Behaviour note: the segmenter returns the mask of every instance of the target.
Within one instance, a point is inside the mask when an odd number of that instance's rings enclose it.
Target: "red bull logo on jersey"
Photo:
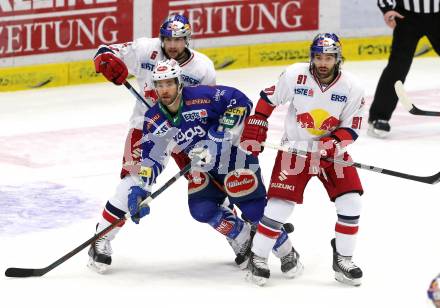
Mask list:
[[[301,95],[311,97],[313,97],[314,93],[313,89],[305,87],[295,87],[295,95]]]
[[[316,136],[320,136],[332,131],[338,127],[340,123],[339,119],[335,118],[336,117],[330,115],[326,110],[320,109],[315,109],[308,112],[302,113],[297,115],[297,122],[300,126],[300,127],[305,129],[311,134]]]

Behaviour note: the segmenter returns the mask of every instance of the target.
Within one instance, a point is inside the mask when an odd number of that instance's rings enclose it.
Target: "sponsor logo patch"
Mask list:
[[[196,110],[184,112],[182,114],[183,117],[186,122],[192,122],[198,120],[202,120],[208,117],[208,113],[206,109],[202,109],[200,110]]]
[[[187,106],[194,105],[209,104],[212,102],[208,99],[199,99],[201,98],[197,99],[189,100],[185,101],[185,103]]]
[[[197,137],[202,138],[206,135],[206,131],[203,128],[198,125],[191,128],[191,127],[185,131],[179,131],[177,135],[174,138],[177,143],[180,144],[185,141],[192,141],[194,137],[199,136]]]
[[[248,195],[256,190],[258,183],[256,175],[251,170],[245,169],[237,169],[227,174],[224,180],[225,187],[226,191],[230,196],[235,197],[239,197],[243,196]]]
[[[171,126],[168,121],[166,121],[157,126],[157,127],[153,132],[154,135],[160,135],[166,133],[171,127]]]
[[[338,102],[345,102],[343,103],[347,102],[347,96],[342,94],[332,93],[331,97],[331,101]]]
[[[246,112],[246,108],[244,107],[236,107],[234,108],[230,108],[225,111],[225,114],[236,115],[243,116]]]
[[[145,63],[141,63],[141,68],[144,69],[151,71],[153,71],[155,66],[155,64],[153,63],[147,62]]]
[[[206,174],[205,173],[197,172],[191,172],[193,173],[188,173],[188,193],[191,194],[195,193],[202,190],[208,185],[209,181]]]
[[[226,235],[232,230],[233,226],[233,224],[232,223],[225,220],[222,220],[219,226],[215,228],[216,230],[225,235]]]
[[[150,167],[141,166],[139,173],[140,176],[142,177],[146,177],[150,178],[152,175],[152,168]]]
[[[305,87],[295,87],[295,94],[298,95],[313,97],[314,96],[314,92],[313,89]]]
[[[270,186],[272,188],[285,190],[294,191],[294,186],[292,185],[290,185],[282,183],[271,183]]]

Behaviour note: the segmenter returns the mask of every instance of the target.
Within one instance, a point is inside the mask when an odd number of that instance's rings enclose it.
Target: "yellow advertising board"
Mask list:
[[[95,72],[93,61],[87,60],[76,62],[39,65],[23,67],[0,68],[0,92],[69,85],[106,81],[103,76]],[[308,62],[310,41],[289,42],[212,48],[199,49],[199,51],[207,55],[214,63],[216,70],[229,69],[235,69],[264,66],[287,65],[298,62]],[[342,40],[343,57],[345,61],[360,61],[386,59],[390,56],[392,38],[388,36],[379,36],[364,38],[347,38]],[[427,38],[423,36],[418,45],[414,57],[430,57],[437,56]]]

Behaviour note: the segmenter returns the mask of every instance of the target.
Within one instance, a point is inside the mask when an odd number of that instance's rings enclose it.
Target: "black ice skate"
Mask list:
[[[249,239],[246,240],[242,245],[238,245],[238,243],[235,243],[235,244],[237,248],[233,250],[236,254],[235,262],[239,267],[239,268],[243,270],[247,268],[250,254],[251,253],[252,241],[254,236],[256,232],[256,226],[251,225],[253,226],[250,226],[250,232]],[[233,248],[232,244],[231,245]]]
[[[263,286],[267,281],[267,280],[270,276],[270,271],[268,267],[268,260],[259,256],[255,254],[251,251],[249,256],[249,260],[247,268],[248,272],[246,278],[248,280],[260,286]]]
[[[286,255],[280,258],[281,262],[281,270],[283,274],[289,278],[295,278],[301,275],[303,271],[304,268],[302,264],[299,259],[300,255],[292,246],[292,250]]]
[[[106,235],[95,242],[91,246],[88,252],[89,257],[88,267],[94,271],[101,274],[107,270],[111,264],[112,260],[111,256],[112,252],[110,241]]]
[[[333,269],[335,272],[335,279],[340,282],[346,284],[350,285],[357,286],[361,285],[361,279],[363,274],[361,269],[356,265],[354,263],[351,256],[343,256],[337,253],[335,243],[335,239],[331,239],[331,245],[333,249]]]

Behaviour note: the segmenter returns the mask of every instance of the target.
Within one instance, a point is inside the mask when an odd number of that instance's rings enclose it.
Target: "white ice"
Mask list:
[[[335,210],[319,181],[311,181],[306,191],[304,204],[296,208],[290,220],[296,226],[292,238],[305,267],[304,275],[294,280],[285,279],[281,274],[278,261],[274,256],[269,260],[273,276],[265,287],[258,287],[244,281],[244,273],[233,264],[233,254],[225,240],[208,226],[198,223],[191,218],[186,203],[186,184],[183,178],[151,203],[151,213],[136,226],[129,221],[113,243],[114,254],[111,269],[106,275],[99,275],[86,268],[87,258],[86,249],[42,277],[21,279],[0,278],[0,307],[137,307],[351,307],[429,307],[426,291],[430,281],[440,270],[439,224],[440,220],[440,184],[428,185],[367,171],[359,171],[365,191],[357,247],[354,259],[364,270],[363,284],[359,287],[344,286],[334,280],[330,240],[334,236]],[[135,100],[125,88],[106,83],[99,84],[26,91],[0,94],[0,222],[0,272],[9,267],[45,267],[92,236],[103,207],[118,182],[121,157],[128,119]],[[392,132],[387,140],[372,139],[366,135],[366,117],[361,138],[349,149],[355,161],[388,169],[425,176],[440,172],[440,118],[412,116],[399,105],[391,120]],[[440,58],[415,59],[405,86],[412,99],[421,109],[440,110]],[[218,72],[218,83],[238,87],[255,101],[260,90],[272,84],[284,67],[267,67]],[[372,98],[378,78],[386,61],[348,62],[343,67],[354,73],[364,82],[368,103]],[[266,184],[270,176],[275,152],[267,148],[260,157]],[[280,135],[282,110],[273,116],[269,140],[276,142]],[[161,184],[178,170],[172,161],[160,179]]]

